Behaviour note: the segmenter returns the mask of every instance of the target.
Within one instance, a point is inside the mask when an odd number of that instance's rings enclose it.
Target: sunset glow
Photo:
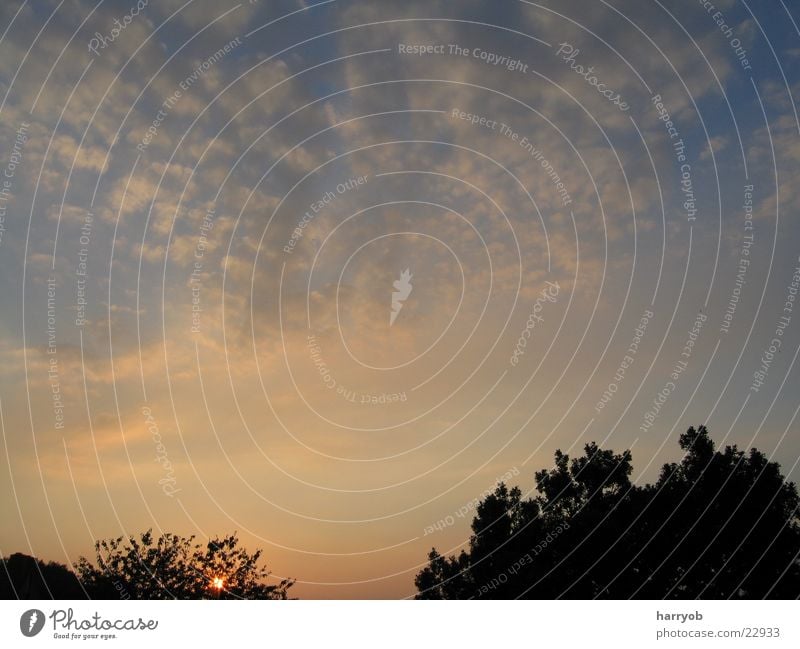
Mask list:
[[[800,7],[797,2],[660,2],[636,0],[241,1],[4,2],[0,13],[0,314],[1,554],[22,553],[72,566],[100,540],[172,532],[207,550],[209,539],[231,534],[259,559],[257,579],[301,599],[413,599],[431,550],[457,557],[477,544],[473,521],[501,482],[527,500],[542,496],[536,473],[579,466],[587,448],[631,454],[629,482],[613,483],[617,491],[654,483],[687,455],[679,441],[689,428],[707,425],[717,451],[758,449],[790,482],[800,479],[800,304]],[[206,599],[235,599],[242,573],[215,555],[191,575],[193,592]],[[595,484],[566,492],[576,517]],[[107,592],[120,600],[133,589],[120,579]],[[492,595],[488,585],[466,582],[470,595]]]

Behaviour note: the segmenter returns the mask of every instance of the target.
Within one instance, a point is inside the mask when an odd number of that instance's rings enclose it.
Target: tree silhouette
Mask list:
[[[92,598],[99,599],[287,599],[287,589],[293,585],[293,580],[285,579],[276,584],[264,583],[270,573],[268,569],[258,564],[263,551],[259,550],[251,554],[241,547],[235,534],[209,540],[206,544],[194,543],[194,536],[188,538],[166,532],[156,539],[149,529],[137,539],[131,536],[125,542],[124,537],[99,541],[95,543],[96,566],[83,556],[75,566],[80,579]]]
[[[538,496],[524,500],[519,489],[501,485],[477,507],[468,548],[455,557],[443,557],[433,548],[427,565],[416,577],[417,599],[502,598],[796,598],[800,593],[800,524],[797,487],[783,478],[779,467],[755,448],[746,453],[731,445],[718,452],[704,425],[680,435],[679,444],[685,455],[679,463],[664,464],[655,484],[638,487],[629,482],[632,469],[630,451],[619,454],[587,444],[583,456],[573,459],[557,450],[554,468],[535,473]]]
[[[86,599],[86,594],[75,574],[65,565],[54,562],[44,562],[31,556],[20,553],[16,553],[2,559],[2,569],[0,569],[0,599]]]

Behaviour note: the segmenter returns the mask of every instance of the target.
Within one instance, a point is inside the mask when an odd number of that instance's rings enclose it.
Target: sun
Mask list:
[[[223,578],[219,577],[214,577],[212,583],[213,588],[217,590],[221,590],[224,586],[224,582]]]

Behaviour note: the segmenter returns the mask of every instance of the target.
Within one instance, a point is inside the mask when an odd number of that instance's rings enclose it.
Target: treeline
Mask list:
[[[572,459],[557,450],[554,468],[535,473],[536,497],[523,498],[520,490],[502,484],[477,507],[467,548],[456,556],[443,557],[433,548],[427,566],[416,577],[417,599],[580,598],[716,598],[797,598],[800,594],[800,525],[797,487],[784,479],[779,466],[755,448],[746,453],[731,445],[717,451],[704,425],[680,435],[679,444],[684,453],[680,462],[663,465],[656,483],[638,486],[631,483],[632,464],[629,450],[619,454],[588,443],[582,456]]]
[[[72,570],[65,565],[52,562],[46,563],[33,557],[18,553],[2,559],[0,575],[0,597],[5,599],[286,599],[294,580],[284,579],[269,583],[270,571],[261,563],[262,549],[250,552],[240,546],[236,534],[211,539],[206,543],[196,543],[194,538],[165,533],[157,537],[148,531],[136,537],[132,536],[98,541],[95,545],[95,562],[82,556]]]
[[[87,595],[75,573],[65,565],[54,562],[45,562],[31,556],[20,553],[15,553],[0,560],[0,599],[85,599]]]

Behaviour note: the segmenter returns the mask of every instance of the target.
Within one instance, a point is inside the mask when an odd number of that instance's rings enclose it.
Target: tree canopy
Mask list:
[[[573,459],[556,450],[554,468],[535,472],[536,496],[525,499],[519,488],[501,484],[477,506],[468,547],[457,556],[444,557],[432,548],[427,565],[416,577],[417,599],[506,598],[678,598],[796,598],[800,593],[800,524],[797,487],[783,478],[779,466],[755,448],[745,452],[732,445],[716,451],[707,429],[701,425],[680,436],[681,462],[664,464],[655,483],[639,486],[631,484],[632,460],[629,450],[619,454],[587,443],[582,456]]]
[[[48,599],[52,598],[81,599],[86,598],[86,593],[75,574],[67,566],[54,562],[45,562],[31,556],[20,553],[15,553],[0,560],[2,567],[0,571],[0,599]]]
[[[275,584],[266,584],[270,571],[260,564],[262,551],[249,552],[240,546],[236,535],[210,539],[207,543],[195,543],[194,536],[186,538],[169,532],[155,538],[150,530],[138,537],[118,538],[99,541],[95,543],[96,565],[82,556],[76,566],[78,576],[92,598],[107,599],[285,599],[294,580],[284,579]]]

